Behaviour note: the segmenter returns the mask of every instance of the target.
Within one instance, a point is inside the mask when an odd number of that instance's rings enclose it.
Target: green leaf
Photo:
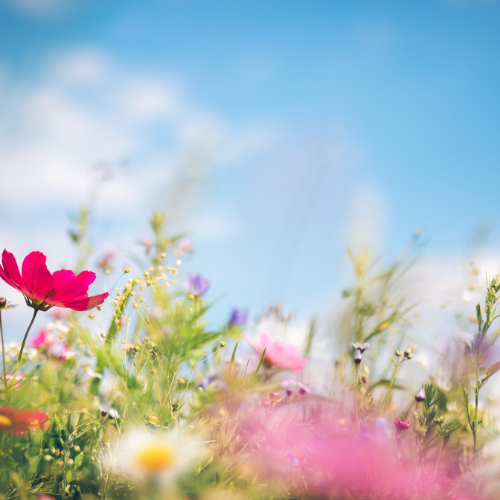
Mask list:
[[[30,469],[33,474],[35,474],[37,471],[41,458],[42,458],[41,455],[37,455],[30,458],[29,459]]]
[[[82,465],[84,458],[84,453],[82,452],[76,456],[74,460],[74,468],[77,469]]]
[[[482,315],[481,310],[479,302],[476,307],[476,313],[478,326],[479,330],[481,330],[482,324]]]
[[[397,317],[398,313],[398,311],[394,311],[390,316],[378,324],[372,331],[369,335],[364,338],[363,342],[367,342],[369,340],[373,337],[379,334],[385,330],[394,322]]]
[[[259,371],[265,357],[266,352],[267,348],[265,348],[263,352],[258,365],[256,369],[253,373],[255,375],[257,375]]]
[[[235,359],[236,351],[238,346],[238,342],[236,342],[231,358],[231,364],[234,365],[235,363]]]
[[[78,242],[79,238],[78,234],[73,231],[69,230],[68,233],[72,241],[76,244]]]
[[[376,382],[372,383],[369,388],[369,391],[371,391],[377,387],[389,387],[390,383],[390,380],[386,379],[381,379]],[[399,390],[406,390],[410,389],[408,387],[396,384],[392,384],[392,389]]]

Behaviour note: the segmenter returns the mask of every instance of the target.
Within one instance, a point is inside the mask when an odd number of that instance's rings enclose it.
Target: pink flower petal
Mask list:
[[[87,288],[94,282],[96,278],[96,274],[90,271],[82,271],[75,277],[75,281],[82,284],[87,286]]]
[[[0,275],[4,281],[25,295],[28,291],[21,276],[16,260],[12,253],[11,253],[6,250],[4,250],[2,254],[2,261],[3,267],[0,266]]]
[[[41,302],[47,297],[55,296],[55,291],[54,282],[51,274],[44,263],[27,267],[23,277],[24,282],[30,293],[28,295],[38,301]]]
[[[89,310],[97,306],[102,304],[109,295],[109,293],[103,293],[103,294],[77,299],[73,301],[68,301],[61,304],[65,307],[75,310],[80,311],[84,311]]]
[[[32,252],[27,256],[25,258],[22,265],[22,275],[24,276],[28,268],[35,265],[42,264],[46,264],[46,256],[42,253],[37,251],[33,251],[35,252]]]
[[[52,275],[53,277],[56,290],[58,290],[64,286],[66,284],[74,281],[75,277],[74,273],[72,271],[63,269],[55,272]]]

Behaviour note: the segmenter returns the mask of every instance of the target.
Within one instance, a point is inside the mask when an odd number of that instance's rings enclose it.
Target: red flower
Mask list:
[[[2,255],[2,265],[0,265],[0,276],[5,282],[19,291],[24,295],[27,305],[37,310],[45,311],[55,306],[81,311],[89,310],[103,303],[109,294],[105,293],[89,297],[87,293],[89,285],[95,281],[96,276],[94,272],[83,271],[76,276],[72,271],[66,270],[57,271],[51,274],[47,268],[45,255],[40,252],[32,252],[24,260],[22,266],[22,276],[19,270],[15,257],[5,249]]]
[[[15,434],[21,434],[26,430],[30,428],[43,428],[43,424],[50,416],[44,412],[33,410],[21,410],[11,407],[0,407],[0,432],[9,432]]]
[[[394,423],[398,431],[400,432],[409,428],[410,428],[411,423],[409,421],[405,420],[396,419],[395,418]]]

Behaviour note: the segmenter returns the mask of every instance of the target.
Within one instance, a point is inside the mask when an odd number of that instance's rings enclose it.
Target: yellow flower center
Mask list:
[[[146,472],[160,472],[170,467],[174,460],[174,454],[172,450],[164,445],[159,443],[151,443],[142,447],[137,454],[135,461],[139,468]]]
[[[3,415],[0,415],[0,429],[3,427],[11,427],[12,425],[12,420],[7,417]]]

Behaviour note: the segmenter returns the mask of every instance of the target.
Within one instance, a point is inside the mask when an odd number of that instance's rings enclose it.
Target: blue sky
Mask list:
[[[350,278],[344,248],[368,242],[394,256],[417,228],[423,229],[428,239],[427,255],[450,263],[470,258],[470,242],[476,232],[489,228],[486,244],[494,252],[500,241],[495,207],[500,177],[498,163],[500,144],[499,84],[500,2],[490,1],[225,1],[132,1],[0,0],[0,159],[3,179],[0,196],[2,246],[24,255],[35,248],[47,252],[52,269],[72,262],[66,235],[67,214],[87,199],[92,180],[91,169],[97,162],[127,160],[127,171],[108,184],[95,208],[96,238],[132,251],[137,240],[149,234],[146,226],[150,211],[156,206],[174,211],[176,228],[187,228],[197,252],[187,269],[204,273],[212,282],[212,298],[224,294],[214,318],[223,320],[232,304],[254,308],[271,301],[283,301],[293,310],[311,314],[327,308]]]

